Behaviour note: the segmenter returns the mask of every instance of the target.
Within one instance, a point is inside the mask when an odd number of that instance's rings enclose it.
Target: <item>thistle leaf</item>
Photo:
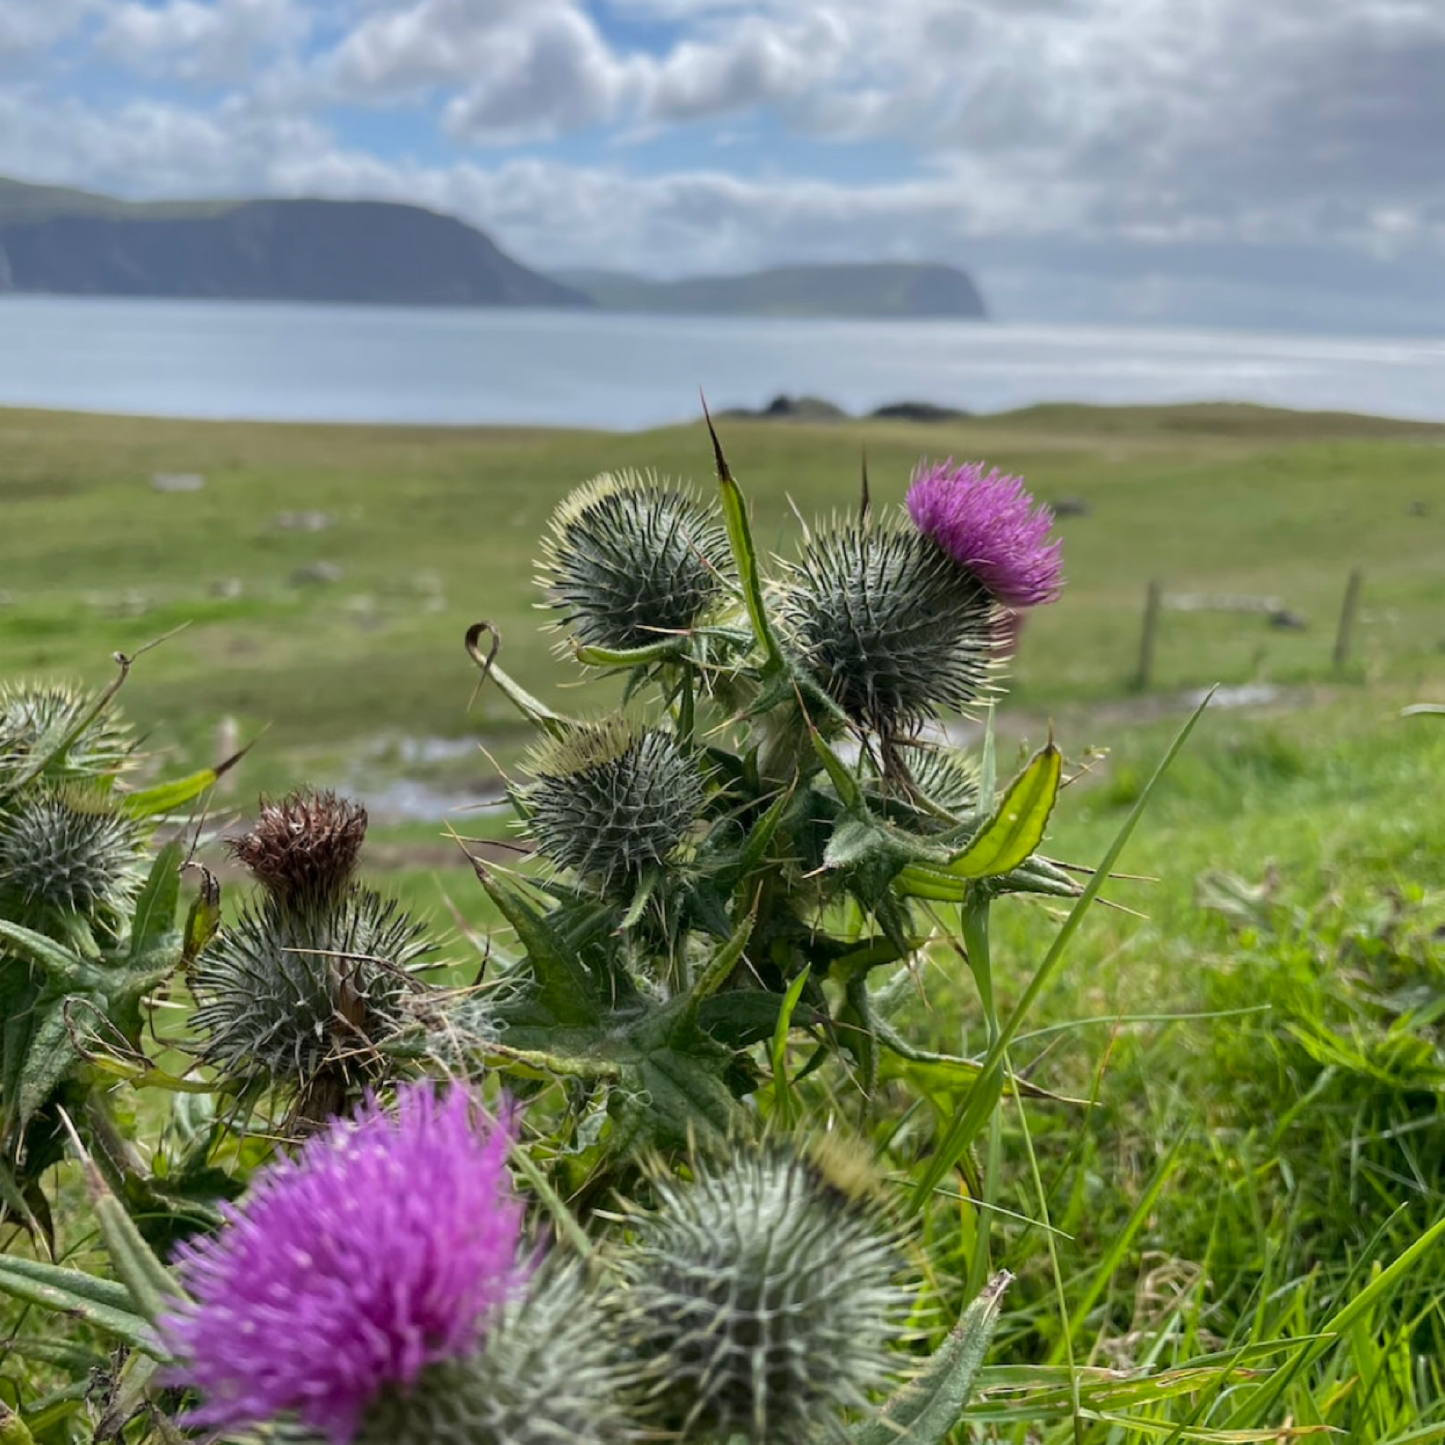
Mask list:
[[[919,1377],[909,1383],[886,1404],[878,1417],[857,1427],[851,1435],[852,1445],[942,1445],[956,1425],[969,1399],[999,1319],[1002,1295],[1012,1276],[1001,1271],[984,1286]]]
[[[155,857],[150,872],[138,898],[133,914],[130,944],[130,962],[135,966],[161,946],[162,942],[174,932],[176,914],[179,898],[180,872],[183,856],[179,843],[171,843],[162,848]]]
[[[957,877],[974,879],[1004,874],[1024,863],[1041,842],[1060,787],[1062,755],[1052,742],[1037,753],[1009,786],[995,811],[966,847],[943,870]]]
[[[13,1256],[0,1256],[0,1293],[21,1301],[84,1320],[142,1350],[154,1351],[157,1344],[143,1316],[137,1313],[125,1285],[97,1278],[81,1270]]]

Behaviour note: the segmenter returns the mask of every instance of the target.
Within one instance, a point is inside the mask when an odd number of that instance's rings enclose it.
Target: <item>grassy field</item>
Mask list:
[[[1041,742],[1051,722],[1080,779],[1063,794],[1048,841],[1051,855],[1089,864],[1102,854],[1178,725],[1181,694],[1216,682],[1277,684],[1267,705],[1209,712],[1120,865],[1155,881],[1111,884],[1112,900],[1144,914],[1095,910],[1017,1047],[1013,1064],[1050,1089],[1092,1102],[1010,1111],[1002,1145],[1013,1172],[997,1262],[1017,1273],[990,1380],[1065,1362],[1118,1369],[1249,1349],[1230,1385],[1182,1407],[1159,1401],[1152,1426],[1059,1416],[1042,1427],[983,1410],[965,1439],[1105,1444],[1201,1438],[1281,1440],[1316,1426],[1379,1445],[1445,1439],[1445,1290],[1438,1255],[1342,1317],[1383,1269],[1445,1214],[1445,718],[1399,716],[1408,701],[1445,701],[1445,428],[1224,406],[1117,410],[1052,407],[943,425],[719,423],[764,546],[791,546],[790,496],[805,516],[856,505],[859,452],[866,447],[874,498],[899,499],[919,455],[979,457],[1025,475],[1036,495],[1088,504],[1062,522],[1069,587],[1063,601],[1031,618],[1000,725],[1007,752]],[[40,672],[108,679],[110,653],[191,624],[137,665],[124,701],[160,747],[192,760],[209,755],[221,715],[265,734],[232,798],[300,782],[429,783],[441,798],[484,782],[485,761],[434,741],[475,736],[509,757],[520,739],[499,698],[485,693],[467,716],[473,673],[460,644],[468,622],[495,618],[513,674],[548,697],[575,674],[549,655],[530,580],[540,527],[565,491],[599,469],[648,465],[707,484],[711,458],[700,426],[642,434],[247,426],[0,411],[0,678]],[[412,902],[485,926],[480,890],[440,837],[439,815],[378,828],[370,860]],[[1152,688],[1132,689],[1142,596],[1150,578],[1170,592],[1278,597],[1306,625],[1281,631],[1256,612],[1166,611]],[[942,952],[928,966],[910,1027],[927,1047],[978,1052],[984,1023]],[[1045,907],[1013,899],[997,910],[994,946],[1006,1005],[1030,975],[1057,920]],[[1366,579],[1351,662],[1331,667],[1335,620],[1351,568]],[[1299,1358],[1265,1403],[1250,1400],[1250,1368]],[[201,491],[158,493],[154,472],[204,474]],[[1268,1421],[1287,1433],[1190,1435],[1205,1420],[1216,1429]],[[286,529],[278,516],[325,512],[323,531]],[[330,584],[294,580],[319,561],[342,569]],[[903,1117],[920,1080],[891,1082]],[[1056,1229],[1057,1276],[1041,1223]]]
[[[552,507],[574,484],[603,469],[648,465],[708,485],[712,459],[700,425],[640,434],[214,424],[0,411],[0,669],[109,676],[111,651],[134,647],[185,622],[187,631],[147,658],[127,703],[162,746],[205,752],[218,717],[234,714],[245,733],[270,729],[249,776],[276,786],[295,762],[311,773],[345,773],[343,754],[405,738],[460,737],[480,725],[505,752],[510,719],[490,694],[466,717],[472,677],[460,640],[470,621],[489,616],[503,628],[506,665],[544,696],[570,677],[539,644],[532,574],[538,536]],[[1109,410],[1051,407],[942,425],[721,423],[730,459],[753,504],[762,545],[791,547],[790,497],[807,516],[856,505],[860,453],[866,448],[875,497],[898,500],[920,455],[981,458],[1022,474],[1039,497],[1082,499],[1089,514],[1065,519],[1068,600],[1032,618],[1014,682],[1013,705],[1039,713],[1120,696],[1135,669],[1142,597],[1151,577],[1172,593],[1275,596],[1306,625],[1278,631],[1260,613],[1166,612],[1153,685],[1163,693],[1219,681],[1296,683],[1329,677],[1334,627],[1350,568],[1366,576],[1350,677],[1415,682],[1440,669],[1445,651],[1445,428],[1234,407]],[[203,490],[163,494],[150,485],[153,473],[201,473]],[[288,530],[278,519],[304,511],[324,514],[323,531]],[[332,583],[300,580],[318,562],[341,569]]]

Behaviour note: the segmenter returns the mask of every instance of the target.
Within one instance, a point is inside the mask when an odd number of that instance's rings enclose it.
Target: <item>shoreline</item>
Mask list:
[[[1419,434],[1445,443],[1445,420],[1331,408],[1290,407],[1237,399],[1207,399],[1184,401],[1102,403],[1066,400],[1041,401],[995,411],[961,411],[912,400],[886,405],[938,410],[936,418],[851,413],[839,408],[832,414],[768,414],[765,409],[711,408],[714,422],[780,432],[903,429],[936,435],[952,429],[1025,425],[1031,420],[1048,420],[1052,428],[1064,413],[1074,416],[1085,432],[1114,430],[1110,427],[1090,428],[1089,422],[1156,420],[1204,432],[1238,429],[1247,435],[1287,420],[1326,425],[1340,434],[1404,438]],[[50,422],[74,420],[84,423],[118,422],[141,425],[292,430],[332,430],[347,434],[370,432],[432,434],[453,439],[468,434],[519,434],[633,436],[686,429],[703,424],[701,408],[695,415],[638,427],[605,427],[580,423],[516,421],[445,421],[170,413],[126,409],[62,406],[0,400],[0,425],[30,416]]]

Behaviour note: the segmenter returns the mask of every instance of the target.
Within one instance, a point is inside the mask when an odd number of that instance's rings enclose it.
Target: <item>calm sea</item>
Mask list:
[[[1341,338],[1199,331],[994,324],[741,319],[518,310],[458,310],[3,296],[0,300],[0,403],[194,417],[448,423],[496,422],[639,428],[695,415],[699,385],[713,407],[762,405],[778,392],[815,394],[856,412],[906,398],[987,412],[1047,400],[1129,403],[1222,399],[1445,420],[1445,340]]]

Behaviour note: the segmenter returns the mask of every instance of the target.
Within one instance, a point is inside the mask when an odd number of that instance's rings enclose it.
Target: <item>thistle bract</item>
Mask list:
[[[612,1445],[633,1438],[623,1408],[624,1371],[620,1365],[611,1319],[588,1293],[579,1269],[543,1267],[524,1293],[511,1297],[489,1317],[483,1343],[473,1354],[427,1366],[410,1387],[388,1386],[364,1410],[353,1445]]]
[[[780,590],[780,612],[785,627],[818,682],[853,720],[889,738],[909,732],[943,707],[962,708],[984,696],[989,686],[997,611],[987,591],[924,536],[904,525],[864,522],[836,527],[815,538],[789,570]]]
[[[176,1382],[192,1385],[203,1397],[192,1423],[236,1429],[288,1412],[338,1445],[353,1439],[367,1406],[389,1388],[408,1389],[431,1365],[468,1356],[488,1323],[522,1281],[516,1261],[521,1212],[505,1168],[511,1133],[502,1123],[481,1120],[467,1091],[456,1087],[441,1098],[429,1082],[404,1086],[391,1114],[368,1102],[351,1122],[339,1123],[260,1175],[240,1207],[223,1205],[226,1223],[218,1235],[180,1246],[179,1275],[190,1299],[176,1303],[158,1324],[165,1347],[177,1359]]]
[[[959,565],[973,575],[998,601],[1015,610],[1055,600],[1062,584],[1060,542],[1047,540],[1054,516],[1048,506],[1036,505],[1020,479],[973,462],[955,466],[951,459],[941,463],[921,463],[914,473],[906,504],[914,523]]]
[[[91,784],[77,782],[57,785],[43,784],[23,790],[0,821],[0,893],[11,897],[28,917],[40,912],[79,914],[90,919],[119,912],[138,888],[142,834],[136,822],[118,809],[112,795]]]
[[[871,1198],[839,1187],[813,1160],[778,1148],[743,1153],[721,1168],[702,1168],[689,1186],[660,1180],[657,1211],[639,1221],[635,1247],[620,1261],[626,1276],[624,1332],[649,1379],[642,1407],[650,1424],[661,1430],[720,1442],[738,1435],[753,1443],[841,1438],[843,1416],[891,1377],[889,1341],[907,1296],[891,1282],[898,1263],[894,1237],[881,1223]]]
[[[408,973],[431,948],[421,926],[396,903],[355,884],[337,903],[320,909],[295,910],[271,894],[245,907],[234,922],[224,926],[200,954],[191,986],[198,1002],[193,1021],[204,1039],[203,1058],[233,1079],[266,1075],[279,1082],[304,1085],[325,1067],[349,1076],[365,1076],[376,1061],[370,1046],[400,1026]]]
[[[657,730],[644,730],[619,717],[545,742],[530,755],[527,766],[534,779],[516,794],[542,853],[608,893],[634,883],[646,869],[668,862],[688,835],[701,812],[705,792],[697,761],[682,750],[670,734]]]
[[[713,509],[698,502],[685,488],[653,475],[628,471],[598,476],[574,492],[554,514],[538,581],[580,643],[613,650],[645,648],[689,630],[723,598],[731,564],[725,533]]]
[[[273,896],[288,904],[326,903],[343,892],[354,872],[367,827],[366,809],[329,791],[300,789],[277,801],[263,801],[256,823],[247,833],[228,844],[232,853]]]

